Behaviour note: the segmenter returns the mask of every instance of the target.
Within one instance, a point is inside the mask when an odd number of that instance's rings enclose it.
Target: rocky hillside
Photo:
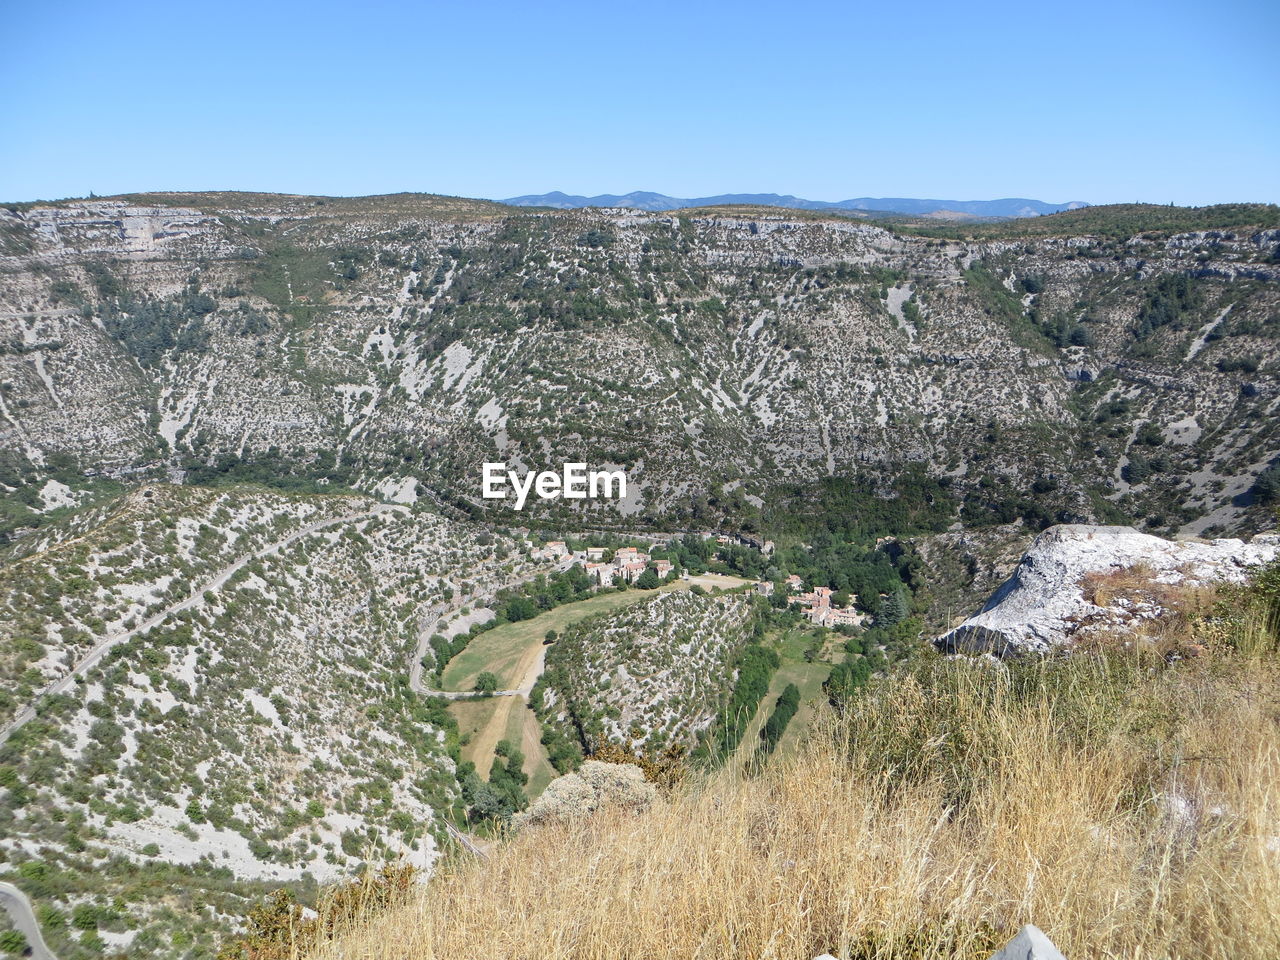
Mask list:
[[[744,595],[702,596],[687,592],[668,592],[610,614],[593,617],[573,625],[549,650],[542,685],[543,718],[565,734],[590,746],[632,740],[651,752],[668,745],[692,746],[714,718],[734,680],[733,657],[748,639],[752,600]]]
[[[484,594],[526,570],[511,542],[426,512],[347,496],[284,495],[263,490],[149,486],[20,541],[0,565],[0,650],[5,654],[0,733],[0,874],[19,883],[42,907],[64,916],[96,911],[97,920],[81,930],[45,925],[63,959],[118,953],[130,956],[211,956],[220,933],[242,922],[244,909],[268,884],[291,883],[303,889],[349,875],[360,862],[398,857],[429,868],[459,788],[454,775],[458,743],[441,705],[409,695],[407,679],[424,617],[454,597]]]
[[[622,522],[704,522],[771,511],[783,482],[802,487],[832,475],[872,477],[884,496],[904,492],[898,478],[913,464],[957,494],[953,514],[970,525],[1085,520],[1136,522],[1159,532],[1249,529],[1264,523],[1255,481],[1280,455],[1277,337],[1280,333],[1280,216],[1274,208],[1095,208],[971,230],[886,228],[799,211],[729,208],[662,213],[598,210],[531,213],[488,203],[410,195],[346,200],[241,194],[159,195],[0,209],[0,476],[9,531],[40,523],[59,501],[108,480],[151,475],[349,484],[409,498],[427,493],[463,503],[479,500],[479,463],[489,458],[538,469],[570,459],[628,468],[634,481]],[[592,504],[598,521],[618,523],[615,505]]]

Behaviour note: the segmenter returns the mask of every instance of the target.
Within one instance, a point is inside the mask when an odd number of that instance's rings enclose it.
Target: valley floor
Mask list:
[[[831,672],[832,664],[844,654],[838,647],[832,651],[830,642],[824,645],[827,649],[820,649],[812,662],[805,660],[805,650],[812,645],[812,633],[795,628],[771,639],[782,663],[773,676],[769,687],[734,756],[734,763],[748,764],[759,749],[761,731],[779,697],[788,684],[795,684],[800,692],[800,708],[789,723],[775,751],[777,757],[791,756],[799,749],[803,736],[823,710],[826,699],[821,686]]]
[[[526,792],[531,799],[538,796],[555,775],[541,740],[541,726],[527,700],[545,666],[547,647],[544,640],[549,631],[563,632],[566,627],[590,617],[617,611],[663,592],[688,590],[694,583],[708,590],[735,589],[749,581],[722,574],[706,574],[686,581],[678,580],[654,591],[632,590],[600,593],[586,600],[565,604],[527,620],[505,624],[479,634],[446,667],[443,674],[443,693],[472,692],[480,672],[491,672],[498,676],[500,695],[477,699],[455,700],[449,705],[464,740],[461,759],[471,761],[482,776],[488,775],[498,742],[505,740],[519,747],[525,758],[524,772],[530,777]]]

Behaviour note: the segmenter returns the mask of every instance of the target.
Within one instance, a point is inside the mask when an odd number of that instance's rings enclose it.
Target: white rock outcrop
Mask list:
[[[1157,615],[1160,611],[1140,604],[1107,608],[1088,600],[1082,585],[1086,577],[1140,569],[1152,584],[1191,586],[1216,582],[1242,582],[1250,569],[1280,557],[1280,535],[1260,535],[1247,542],[1237,539],[1172,541],[1139,532],[1129,527],[1070,524],[1051,527],[1038,536],[1009,579],[992,595],[980,612],[936,639],[935,644],[946,652],[990,652],[1001,656],[1025,652],[1041,652],[1070,641],[1085,627],[1121,628],[1140,617]]]

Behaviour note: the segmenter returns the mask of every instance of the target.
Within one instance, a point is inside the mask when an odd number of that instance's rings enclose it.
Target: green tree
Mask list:
[[[880,613],[875,623],[879,626],[893,626],[906,618],[908,612],[906,599],[902,586],[898,584],[888,592],[882,604]]]
[[[1252,493],[1258,502],[1266,505],[1280,503],[1280,464],[1269,467],[1260,473],[1252,487]]]
[[[716,759],[728,756],[739,744],[769,686],[773,674],[781,664],[777,652],[753,642],[742,649],[735,663],[738,673],[729,701],[720,711],[709,737],[700,744],[697,752],[704,756],[709,755]]]
[[[8,954],[18,956],[26,954],[29,948],[28,940],[19,930],[10,929],[0,933],[0,949]]]
[[[533,618],[541,612],[538,606],[531,600],[525,597],[516,597],[507,603],[502,609],[502,615],[508,622],[516,622]]]
[[[788,725],[800,706],[800,691],[794,683],[788,683],[774,705],[774,709],[761,730],[762,750],[766,753],[771,753],[781,739]]]
[[[492,671],[483,671],[477,676],[475,684],[475,690],[486,695],[491,695],[498,689],[499,679]]]
[[[846,661],[836,666],[823,684],[823,689],[832,705],[842,710],[870,677],[872,672],[872,664],[868,658],[860,656],[850,656]]]

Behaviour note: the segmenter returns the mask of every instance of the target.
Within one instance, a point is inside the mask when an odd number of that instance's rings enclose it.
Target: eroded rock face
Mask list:
[[[978,497],[980,521],[1010,522],[1013,502],[1028,499],[1037,519],[1092,520],[1095,497],[1121,495],[1127,516],[1185,519],[1185,532],[1257,530],[1269,520],[1247,491],[1279,455],[1273,415],[1280,392],[1280,264],[1273,261],[1276,231],[1217,231],[1154,239],[1059,236],[941,241],[848,221],[765,215],[711,217],[600,210],[532,214],[480,202],[416,195],[346,199],[235,194],[159,194],[0,209],[0,479],[50,480],[60,459],[119,478],[243,462],[327,481],[337,467],[361,490],[411,475],[433,492],[481,500],[479,463],[495,460],[532,470],[572,461],[629,469],[624,516],[734,514],[722,484],[780,510],[792,487],[860,473],[880,478],[887,496],[906,465],[919,465],[959,498]],[[1190,292],[1183,311],[1139,341],[1136,332],[1175,286]],[[608,510],[615,506],[538,501],[521,514]]]
[[[1141,533],[1129,527],[1070,524],[1052,527],[1038,536],[1014,572],[978,613],[934,641],[946,652],[990,652],[1001,656],[1024,652],[1041,652],[1068,642],[1089,631],[1123,628],[1164,614],[1158,602],[1120,598],[1114,603],[1096,602],[1109,580],[1169,587],[1206,585],[1217,582],[1242,582],[1249,569],[1280,557],[1280,535],[1260,535],[1247,542],[1238,539],[1172,541]]]
[[[553,780],[529,809],[513,818],[515,828],[554,823],[561,823],[583,818],[606,806],[616,806],[636,812],[646,809],[656,797],[656,787],[645,779],[639,767],[629,764],[617,764],[588,760],[577,771]]]

